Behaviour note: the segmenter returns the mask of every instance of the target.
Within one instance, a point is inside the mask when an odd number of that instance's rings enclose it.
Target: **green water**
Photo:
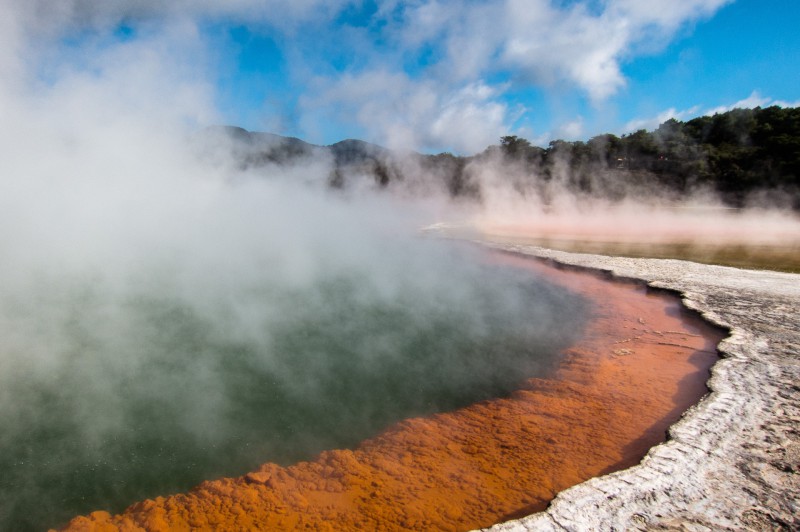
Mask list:
[[[4,354],[0,361],[0,530],[40,530],[64,524],[74,515],[100,509],[117,512],[139,499],[187,490],[204,479],[240,475],[267,461],[290,464],[326,449],[352,447],[400,419],[450,410],[512,391],[523,379],[548,371],[561,349],[581,330],[583,301],[526,274],[493,266],[460,269],[455,262],[445,277],[426,284],[409,280],[396,291],[367,283],[363,274],[330,275],[303,286],[288,286],[265,277],[244,295],[249,323],[243,326],[241,312],[205,308],[187,298],[152,291],[111,293],[96,283],[72,282],[64,289],[43,288],[31,301],[6,301],[3,308]]]

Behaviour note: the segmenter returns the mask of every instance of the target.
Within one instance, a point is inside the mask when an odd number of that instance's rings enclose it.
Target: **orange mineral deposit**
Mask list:
[[[323,451],[315,460],[282,467],[268,463],[243,477],[206,481],[189,492],[136,503],[117,516],[100,511],[73,519],[65,530],[421,530],[470,530],[542,510],[559,491],[598,475],[628,467],[638,462],[649,448],[665,439],[665,430],[705,394],[709,369],[717,358],[716,345],[724,334],[683,308],[675,295],[654,291],[638,283],[611,281],[598,274],[559,268],[528,258],[499,252],[492,260],[525,269],[589,298],[592,318],[582,339],[565,351],[556,371],[546,379],[530,379],[511,396],[478,403],[453,412],[402,421],[353,450]]]

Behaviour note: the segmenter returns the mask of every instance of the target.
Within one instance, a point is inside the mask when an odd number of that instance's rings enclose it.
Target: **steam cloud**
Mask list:
[[[168,27],[147,23],[156,3],[138,1],[133,11],[114,5],[93,12],[96,3],[5,2],[0,25],[0,410],[0,528],[51,527],[75,512],[120,505],[142,495],[126,484],[155,484],[170,470],[169,489],[185,489],[198,481],[197,471],[180,464],[230,454],[230,464],[203,468],[203,476],[239,474],[263,460],[294,460],[331,445],[353,444],[400,416],[424,413],[505,392],[517,380],[547,367],[546,353],[556,351],[578,327],[580,301],[526,278],[487,270],[475,253],[421,238],[416,229],[429,222],[478,216],[478,224],[535,223],[542,232],[567,231],[578,215],[603,222],[594,226],[617,236],[625,227],[674,228],[675,216],[654,216],[636,201],[609,209],[599,202],[587,202],[559,188],[557,178],[546,191],[527,188],[513,168],[493,160],[472,170],[484,196],[482,208],[452,205],[411,160],[405,163],[412,180],[389,187],[398,194],[373,194],[369,187],[342,192],[327,189],[332,160],[315,156],[295,165],[242,170],[224,149],[211,150],[196,138],[204,125],[219,122],[202,58],[210,52],[191,19],[175,16]],[[441,128],[426,134],[436,138],[452,127],[469,129],[455,110],[463,107],[497,127],[503,110],[491,103],[492,91],[478,83],[433,106],[446,109]],[[136,39],[109,39],[107,32],[88,33],[77,44],[64,41],[61,28],[88,19],[91,27],[105,27],[129,16],[144,19]],[[385,405],[346,386],[354,374],[374,379],[385,391]],[[313,18],[321,2],[278,2],[290,7],[293,20]],[[223,15],[272,17],[245,0]],[[272,421],[232,442],[226,435],[260,423],[259,411],[270,411]],[[339,402],[358,407],[348,419],[321,407]],[[612,59],[609,80],[600,85],[602,92],[619,85]],[[797,234],[795,220],[769,235]],[[420,354],[413,365],[397,358],[398,353]],[[217,14],[216,3],[202,2],[200,12]],[[289,449],[274,443],[301,433]],[[789,217],[757,218],[779,227]],[[393,400],[406,398],[405,411],[392,411]],[[263,430],[282,435],[264,444]],[[60,500],[73,485],[86,490]],[[395,122],[382,119],[388,139]],[[395,135],[417,137],[416,126]],[[329,97],[333,103],[344,97],[334,88]],[[423,189],[428,201],[409,200]],[[424,115],[434,99],[422,97]],[[155,459],[156,469],[137,466]],[[158,438],[170,434],[171,449]],[[121,451],[120,441],[135,443]]]
[[[481,207],[471,215],[471,226],[491,234],[528,238],[544,242],[588,242],[615,244],[617,252],[632,247],[658,252],[659,246],[689,246],[693,251],[691,258],[700,260],[723,253],[735,253],[742,256],[763,254],[786,257],[794,256],[794,268],[800,243],[800,218],[792,207],[797,190],[764,190],[752,193],[741,208],[731,208],[712,190],[703,186],[688,186],[686,191],[678,192],[651,179],[616,173],[601,165],[581,170],[582,177],[572,173],[569,159],[557,160],[552,177],[532,174],[496,152],[467,166],[466,181],[481,192]],[[583,190],[576,190],[576,181],[581,179]]]
[[[291,462],[331,446],[352,445],[399,418],[452,408],[509,391],[521,379],[546,369],[552,356],[579,327],[579,301],[513,272],[503,275],[481,264],[478,254],[420,237],[417,228],[448,208],[362,191],[344,195],[326,187],[332,161],[316,156],[294,165],[242,170],[224,149],[209,149],[197,132],[216,119],[211,93],[194,59],[206,52],[191,23],[146,31],[136,39],[105,41],[101,33],[80,43],[75,55],[40,45],[74,19],[67,13],[48,24],[32,25],[33,7],[13,3],[2,23],[6,42],[0,62],[0,280],[0,529],[35,529],[57,525],[76,513],[101,508],[118,510],[136,499],[188,488],[207,477],[241,474],[267,460]],[[576,322],[567,323],[551,310],[566,306]]]

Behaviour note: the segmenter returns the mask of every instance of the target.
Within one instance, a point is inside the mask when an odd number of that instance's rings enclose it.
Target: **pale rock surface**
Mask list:
[[[609,271],[615,276],[643,280],[652,286],[680,292],[686,306],[700,312],[706,319],[732,331],[718,347],[723,358],[713,367],[707,396],[670,429],[668,442],[653,448],[637,467],[587,481],[559,494],[546,511],[487,529],[495,531],[675,530],[690,531],[749,530],[800,530],[800,275],[712,266],[676,260],[622,258],[561,252],[532,246],[488,244],[492,247],[554,260],[560,263]]]

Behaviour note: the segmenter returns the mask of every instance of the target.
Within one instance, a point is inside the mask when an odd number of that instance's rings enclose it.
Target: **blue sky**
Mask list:
[[[96,2],[65,0],[54,15],[38,0],[39,10],[20,21],[35,25],[40,78],[57,78],[66,70],[101,69],[92,58],[126,47],[152,51],[171,73],[167,82],[203,86],[212,108],[207,120],[295,136],[323,145],[354,137],[398,148],[475,153],[505,134],[519,134],[542,146],[555,137],[576,140],[605,132],[620,134],[642,127],[650,129],[669,117],[684,119],[737,106],[797,105],[800,99],[800,3],[795,0],[559,0],[415,0],[410,2],[353,0],[233,0],[224,4],[207,0],[177,0],[165,6],[154,0]],[[50,24],[42,22],[42,12],[49,12]]]
[[[615,54],[622,82],[608,94],[593,98],[592,87],[572,79],[548,79],[549,72],[533,77],[525,64],[475,70],[461,83],[442,81],[441,64],[458,58],[448,58],[445,39],[433,38],[418,50],[409,46],[404,57],[398,57],[391,41],[399,30],[380,27],[373,8],[349,11],[323,30],[328,33],[315,44],[316,37],[287,37],[271,30],[237,28],[231,34],[230,50],[240,65],[220,93],[220,105],[234,121],[252,130],[272,126],[284,132],[326,143],[353,136],[386,142],[386,134],[358,122],[335,119],[332,124],[302,118],[296,102],[305,92],[302,75],[293,81],[291,62],[300,58],[335,85],[338,75],[358,76],[380,68],[386,75],[398,71],[419,84],[432,80],[445,91],[456,91],[465,84],[481,83],[498,91],[490,100],[506,107],[502,123],[510,133],[518,133],[541,144],[553,138],[585,139],[601,132],[623,133],[637,127],[651,128],[668,117],[688,118],[739,103],[743,105],[795,104],[800,98],[800,32],[796,30],[800,17],[800,4],[792,0],[771,1],[739,0],[732,2],[707,2],[708,10],[691,13],[667,29],[645,28],[641,37],[622,46]],[[448,149],[446,137],[421,148]],[[347,46],[340,50],[324,40],[339,37]],[[580,2],[561,3],[566,11],[580,7]],[[482,145],[467,139],[461,149]],[[574,27],[564,23],[564,32],[577,31],[577,20]],[[595,6],[596,20],[603,16],[602,7]],[[459,2],[461,8],[481,3]],[[489,125],[498,133],[500,128],[489,120]],[[351,103],[338,101],[331,106]],[[386,106],[395,103],[387,97]],[[442,30],[453,31],[445,24]],[[557,49],[553,53],[570,53]]]

